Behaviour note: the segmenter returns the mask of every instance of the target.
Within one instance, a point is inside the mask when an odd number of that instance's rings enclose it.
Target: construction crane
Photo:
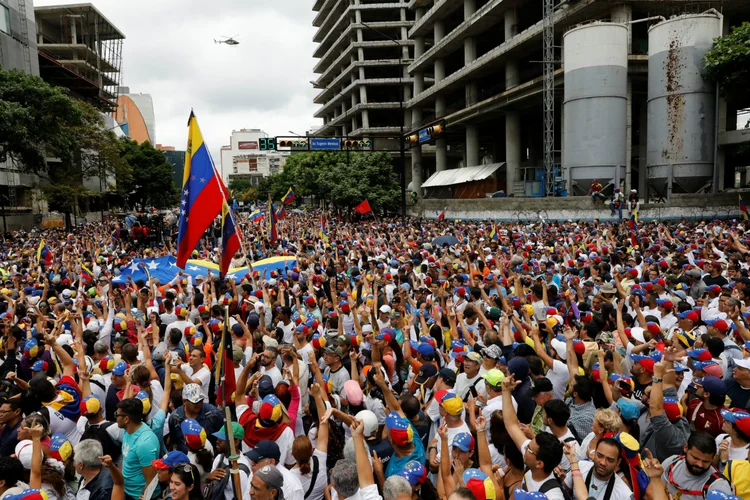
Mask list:
[[[543,136],[545,180],[545,196],[553,196],[555,191],[555,112],[554,89],[554,70],[555,62],[554,39],[554,0],[542,0],[543,4],[543,103],[544,123]]]

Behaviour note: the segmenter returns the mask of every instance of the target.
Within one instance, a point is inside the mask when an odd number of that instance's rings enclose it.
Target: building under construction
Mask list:
[[[638,189],[642,196],[665,199],[672,193],[722,190],[734,186],[737,166],[733,164],[731,151],[750,137],[736,130],[737,106],[718,98],[716,86],[702,79],[701,59],[716,39],[750,18],[750,3],[745,0],[413,0],[392,4],[384,0],[318,0],[316,20],[320,79],[316,83],[326,88],[316,97],[325,125],[318,135],[365,135],[374,131],[361,130],[364,110],[379,108],[370,103],[370,91],[358,88],[365,85],[402,83],[411,188],[431,198],[477,198],[498,191],[514,196],[584,195],[595,177],[611,192],[614,187]],[[409,10],[376,28],[402,45],[407,65],[404,75],[392,74],[389,82],[368,81],[368,72],[392,64],[398,55],[382,36],[361,24],[366,14],[374,25],[376,12],[383,6]],[[378,126],[390,133],[398,129],[400,114],[378,112]],[[388,108],[395,108],[393,91]]]
[[[85,3],[35,8],[36,26],[36,38],[38,49],[40,76],[51,84],[68,88],[73,96],[89,103],[105,113],[116,110],[122,60],[122,47],[125,37],[122,32],[91,4]]]

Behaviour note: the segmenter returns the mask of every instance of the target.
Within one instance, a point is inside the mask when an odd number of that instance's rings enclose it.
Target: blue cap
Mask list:
[[[427,470],[419,461],[410,461],[396,474],[408,480],[410,485],[413,486],[424,483],[427,475]]]
[[[426,356],[435,354],[435,349],[431,344],[427,343],[422,343],[418,345],[417,350],[422,356]]]
[[[463,432],[457,434],[454,437],[450,447],[456,447],[465,452],[473,452],[475,448],[475,441],[473,437],[470,433]]]
[[[154,460],[152,464],[156,469],[166,470],[167,469],[173,469],[177,465],[185,463],[189,465],[190,460],[186,454],[180,451],[171,451],[165,455],[160,459]]]
[[[684,372],[689,371],[689,368],[679,363],[674,362],[674,368],[676,373],[680,373]]]
[[[624,421],[629,421],[636,420],[640,417],[640,412],[639,408],[637,404],[629,400],[624,398],[617,399],[617,405],[621,415]]]
[[[707,376],[695,379],[693,384],[703,386],[704,391],[709,393],[713,395],[726,395],[727,389],[725,383],[717,377],[713,376]]]
[[[730,423],[734,423],[738,421],[743,419],[750,418],[750,413],[742,411],[738,412],[733,412],[729,410],[724,409],[720,411],[724,420]]]
[[[692,363],[692,368],[698,370],[702,370],[707,366],[716,365],[718,364],[714,361],[706,361],[700,362],[702,361],[697,361]]]

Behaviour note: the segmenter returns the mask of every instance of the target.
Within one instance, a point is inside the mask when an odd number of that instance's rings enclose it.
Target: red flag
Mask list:
[[[354,206],[354,211],[358,213],[363,215],[367,213],[372,212],[372,210],[367,200],[364,200],[364,201],[355,207]]]

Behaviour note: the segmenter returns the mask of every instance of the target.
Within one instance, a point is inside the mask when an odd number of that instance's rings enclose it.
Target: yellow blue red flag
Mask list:
[[[283,196],[281,201],[282,201],[284,205],[287,205],[291,203],[295,200],[295,195],[291,187],[290,187],[287,193]]]

